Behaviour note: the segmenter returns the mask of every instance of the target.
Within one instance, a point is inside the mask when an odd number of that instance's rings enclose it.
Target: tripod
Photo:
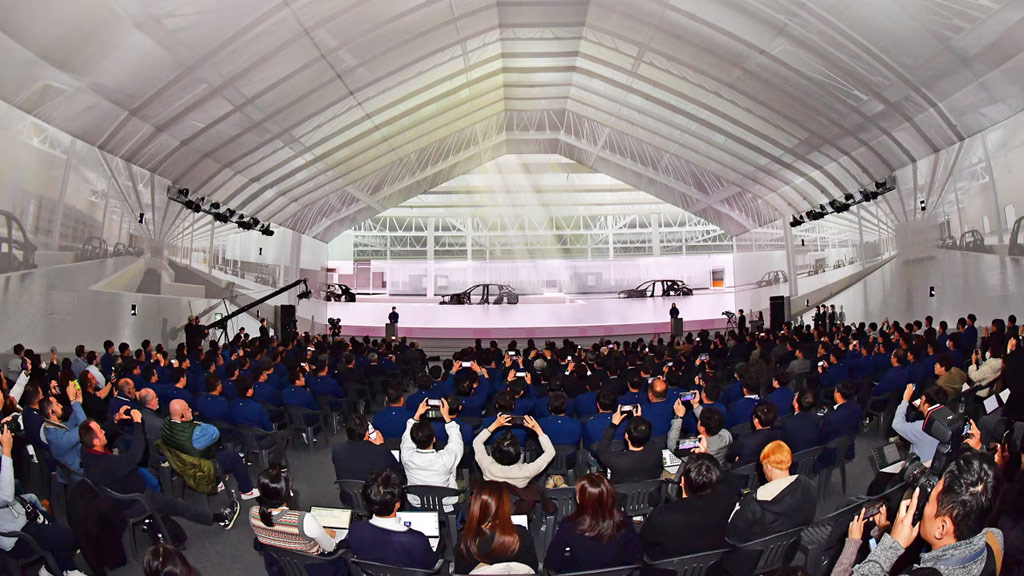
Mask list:
[[[735,330],[737,328],[736,321],[736,315],[729,311],[725,311],[721,314],[727,318],[727,324],[726,328],[727,330],[731,329]]]

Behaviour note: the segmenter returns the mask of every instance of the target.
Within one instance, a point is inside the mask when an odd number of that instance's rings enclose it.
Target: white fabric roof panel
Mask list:
[[[327,240],[354,223],[507,153],[558,153],[698,215],[735,234],[839,196],[964,139],[1024,109],[1024,0],[612,0],[78,0],[74,2],[0,0],[0,97],[23,111],[129,162],[248,214]]]

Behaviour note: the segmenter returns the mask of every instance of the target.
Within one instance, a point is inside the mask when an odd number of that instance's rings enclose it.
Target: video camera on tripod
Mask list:
[[[331,338],[338,338],[341,333],[342,327],[340,318],[328,318],[329,331]]]
[[[923,428],[926,434],[939,441],[930,466],[926,466],[916,454],[909,455],[906,461],[906,465],[901,473],[901,477],[908,485],[908,492],[911,493],[915,487],[920,489],[917,506],[913,518],[913,524],[920,522],[925,507],[933,490],[941,478],[946,467],[957,458],[963,442],[970,434],[970,421],[942,404],[925,414]]]

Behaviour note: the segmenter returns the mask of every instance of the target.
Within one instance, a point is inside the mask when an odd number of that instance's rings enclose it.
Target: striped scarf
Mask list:
[[[303,512],[288,510],[274,514],[274,526],[270,527],[265,526],[259,516],[259,506],[252,506],[249,515],[250,524],[258,540],[264,545],[285,550],[313,555],[319,555],[322,550],[319,544],[313,539],[303,534],[301,528]]]

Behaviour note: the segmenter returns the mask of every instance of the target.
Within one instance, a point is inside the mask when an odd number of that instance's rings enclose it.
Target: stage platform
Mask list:
[[[673,301],[680,310],[686,331],[725,328],[726,320],[720,313],[735,309],[735,294],[729,289],[702,290],[689,297],[630,299],[617,299],[614,294],[522,296],[518,305],[440,305],[439,298],[362,296],[354,303],[310,301],[301,302],[298,310],[300,330],[305,330],[311,319],[319,326],[329,317],[341,318],[344,335],[382,337],[391,307],[396,306],[400,314],[399,335],[414,338],[448,339],[571,338],[592,338],[644,334],[669,335],[669,309]]]

